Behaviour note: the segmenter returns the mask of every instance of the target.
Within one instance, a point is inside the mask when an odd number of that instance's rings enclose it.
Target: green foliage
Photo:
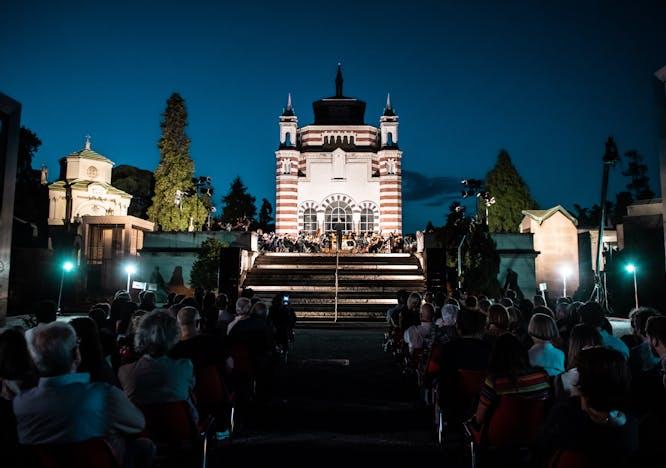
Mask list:
[[[626,170],[622,172],[622,175],[630,178],[630,182],[625,186],[631,193],[632,191],[635,200],[648,199],[654,198],[654,193],[650,187],[648,174],[648,167],[643,161],[642,155],[635,150],[630,150],[625,153],[625,158],[627,159],[628,165]]]
[[[273,219],[272,212],[273,214],[273,209],[271,203],[265,198],[262,199],[262,204],[260,208],[258,218],[258,222],[259,228],[265,231],[269,231],[269,228]]]
[[[133,196],[128,211],[129,215],[146,219],[149,206],[154,195],[154,188],[155,180],[152,172],[128,165],[120,165],[113,168],[112,173],[112,185],[132,195]]]
[[[222,223],[230,223],[233,225],[240,223],[247,219],[253,221],[256,214],[256,208],[255,204],[256,198],[249,193],[246,186],[245,186],[238,175],[232,182],[228,194],[222,197],[223,209],[221,219]]]
[[[167,101],[167,106],[161,124],[162,133],[158,145],[160,153],[160,162],[155,172],[155,184],[152,205],[148,210],[149,219],[155,222],[162,231],[184,231],[189,229],[191,219],[195,229],[199,229],[204,223],[207,217],[207,211],[205,205],[194,193],[192,179],[194,172],[194,164],[190,156],[190,140],[184,131],[187,124],[187,113],[184,99],[177,93],[173,93]],[[177,191],[183,192],[180,203],[177,203]]]
[[[25,127],[21,127],[19,133],[17,165],[17,179],[20,181],[26,180],[31,178],[32,166],[32,160],[34,155],[42,144],[42,142],[36,134],[36,133]]]
[[[519,174],[506,150],[500,150],[495,165],[486,176],[485,181],[486,190],[496,199],[496,203],[489,208],[489,232],[518,232],[519,225],[523,218],[522,210],[536,209],[537,205],[531,195],[527,185]]]
[[[190,287],[201,287],[207,290],[212,290],[218,287],[218,277],[221,249],[227,246],[223,243],[215,238],[210,238],[201,243],[201,249],[196,260],[193,265],[190,276]]]

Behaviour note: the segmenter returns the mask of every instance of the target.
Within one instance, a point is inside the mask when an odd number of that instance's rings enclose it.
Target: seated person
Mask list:
[[[139,434],[143,429],[145,422],[141,411],[133,405],[121,390],[105,383],[91,381],[88,373],[74,373],[81,359],[74,330],[70,325],[60,322],[54,322],[36,329],[27,343],[40,377],[37,387],[23,392],[14,398],[13,407],[17,422],[19,443],[26,445],[73,443],[95,438],[104,438],[108,440],[121,460],[125,446],[123,436]]]
[[[583,349],[597,346],[601,346],[601,337],[598,331],[589,325],[581,324],[574,326],[570,333],[567,360],[567,370],[563,373],[557,376],[554,383],[557,397],[565,398],[577,395],[577,387],[579,378],[576,363],[578,355]]]
[[[267,320],[255,315],[251,314],[251,302],[249,298],[240,297],[236,303],[236,319],[229,325],[227,341],[229,349],[233,351],[237,346],[247,346],[254,369],[264,369],[269,363],[271,354],[273,350],[274,340],[272,329]]]
[[[485,334],[485,338],[492,343],[499,336],[508,332],[511,318],[507,309],[503,304],[494,304],[489,307],[487,323]]]
[[[581,351],[578,355],[576,365],[579,374],[578,389],[580,396],[571,398],[553,408],[545,421],[539,441],[539,451],[544,459],[550,458],[554,452],[565,450],[582,453],[596,462],[596,466],[611,467],[631,466],[627,460],[638,448],[637,421],[626,411],[629,393],[629,371],[626,361],[620,352],[606,347],[593,347]]]
[[[414,354],[414,351],[429,347],[431,343],[431,336],[433,324],[434,309],[432,303],[427,303],[422,304],[420,310],[420,324],[417,326],[412,326],[404,332],[404,341],[408,346],[410,354]]]
[[[192,363],[195,370],[209,365],[217,365],[223,363],[223,350],[221,341],[212,335],[201,334],[201,318],[199,313],[196,308],[187,306],[179,310],[177,317],[177,322],[180,329],[180,341],[173,346],[168,355],[174,359],[189,359]]]
[[[630,350],[629,364],[632,376],[636,376],[643,372],[649,371],[659,364],[659,357],[654,354],[650,346],[650,341],[646,331],[647,322],[650,317],[662,315],[654,309],[646,307],[641,307],[632,311],[630,315],[631,324],[635,343]]]
[[[489,420],[501,397],[508,396],[530,399],[548,399],[551,395],[551,387],[548,375],[543,369],[535,368],[530,365],[528,353],[516,337],[507,333],[497,338],[488,365],[488,375],[481,388],[480,396],[476,411],[471,421],[473,428],[478,429]]]
[[[91,319],[87,317],[78,317],[73,319],[69,323],[76,331],[81,358],[77,372],[85,372],[89,374],[91,382],[103,382],[121,388],[116,375],[108,361],[105,359],[98,329],[96,323]]]
[[[555,376],[564,372],[564,353],[553,345],[551,341],[559,337],[559,332],[555,321],[551,316],[541,313],[535,313],[530,320],[528,328],[528,332],[534,343],[528,352],[530,363],[533,367],[541,367],[551,376]]]
[[[121,366],[118,375],[121,384],[125,392],[132,402],[140,406],[152,404],[181,401],[188,401],[191,405],[194,422],[198,420],[190,396],[194,385],[193,364],[189,359],[173,359],[167,355],[176,343],[179,335],[176,319],[165,311],[157,310],[144,315],[140,322],[134,338],[135,348],[140,357],[137,361]]]
[[[489,343],[483,339],[483,332],[485,328],[486,318],[482,312],[463,308],[458,314],[456,324],[459,337],[441,345],[433,346],[426,373],[429,378],[434,378],[440,376],[450,376],[456,373],[458,369],[473,370],[483,370],[487,369],[491,347]]]
[[[623,341],[607,331],[604,327],[605,317],[601,305],[595,302],[587,302],[579,308],[578,313],[580,316],[581,322],[597,328],[602,338],[602,345],[617,350],[627,359],[629,358],[629,349]]]

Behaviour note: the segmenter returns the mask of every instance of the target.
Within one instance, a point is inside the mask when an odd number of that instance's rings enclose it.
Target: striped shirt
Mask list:
[[[541,369],[530,369],[525,373],[516,377],[514,380],[509,377],[487,377],[481,388],[479,404],[488,407],[494,406],[499,400],[501,396],[506,395],[528,399],[535,399],[544,400],[549,398],[551,394],[551,384],[547,373]]]

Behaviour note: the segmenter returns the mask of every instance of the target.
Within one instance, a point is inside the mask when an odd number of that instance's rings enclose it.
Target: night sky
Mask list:
[[[666,63],[666,1],[453,2],[433,1],[239,2],[91,2],[8,1],[3,5],[0,20],[0,90],[23,103],[22,121],[44,141],[33,165],[48,164],[52,181],[57,175],[57,159],[82,147],[86,133],[92,135],[93,148],[116,162],[153,170],[158,162],[159,117],[171,92],[180,91],[189,106],[189,129],[197,175],[212,175],[218,201],[235,175],[239,174],[256,197],[274,199],[274,154],[278,141],[278,117],[291,91],[300,125],[312,122],[312,101],[333,94],[336,62],[344,64],[345,93],[367,101],[366,123],[377,124],[388,91],[400,117],[400,138],[405,174],[405,231],[421,228],[430,218],[439,225],[463,177],[482,177],[490,169],[500,148],[506,148],[541,206],[598,203],[604,140],[614,134],[621,152],[636,148],[648,161],[653,187],[659,194],[654,72]],[[611,177],[614,190],[625,184],[618,168]]]

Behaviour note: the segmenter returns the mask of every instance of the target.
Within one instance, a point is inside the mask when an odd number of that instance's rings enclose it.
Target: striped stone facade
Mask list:
[[[303,231],[313,233],[330,231],[334,220],[344,218],[347,231],[379,233],[385,235],[402,232],[401,151],[398,146],[398,116],[394,113],[389,98],[378,127],[358,122],[314,124],[300,127],[289,98],[287,106],[280,117],[280,145],[276,153],[276,232],[280,234],[297,234]],[[320,101],[329,101],[343,107],[347,101],[362,102],[353,98],[335,97]]]

